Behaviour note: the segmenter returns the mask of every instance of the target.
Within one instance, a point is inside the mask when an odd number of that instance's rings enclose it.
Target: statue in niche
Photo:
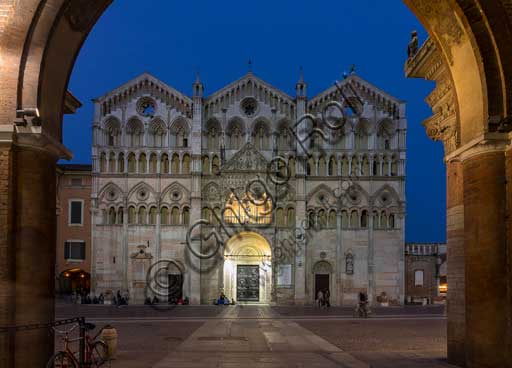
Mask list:
[[[417,54],[419,45],[418,36],[417,31],[413,31],[411,35],[411,40],[408,45],[408,58],[412,58],[413,57]]]
[[[353,256],[351,252],[347,252],[345,256],[346,267],[345,272],[348,275],[353,275],[354,273],[354,263]]]

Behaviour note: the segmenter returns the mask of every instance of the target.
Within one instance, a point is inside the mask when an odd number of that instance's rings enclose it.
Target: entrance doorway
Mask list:
[[[315,277],[315,299],[318,294],[319,291],[322,291],[322,293],[325,293],[325,290],[329,290],[330,286],[329,283],[330,275],[328,274],[316,274]]]
[[[179,299],[182,299],[183,293],[183,276],[180,274],[169,274],[168,277],[168,302],[171,303],[177,303]]]
[[[267,240],[260,234],[253,232],[241,232],[230,238],[225,247],[223,269],[223,283],[220,288],[230,300],[243,303],[271,303],[272,276],[271,249]]]
[[[237,265],[237,301],[246,301],[259,302],[259,265]]]

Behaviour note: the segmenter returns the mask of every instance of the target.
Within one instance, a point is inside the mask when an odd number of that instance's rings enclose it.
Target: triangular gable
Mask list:
[[[247,143],[225,164],[222,167],[222,171],[251,171],[264,172],[267,170],[268,164],[267,160],[265,158],[251,143]]]
[[[342,87],[347,85],[350,83],[354,88],[361,99],[374,105],[379,106],[385,110],[387,106],[394,106],[397,108],[403,101],[393,96],[386,92],[360,77],[356,75],[351,75],[338,83]],[[339,100],[338,87],[333,84],[332,86],[321,92],[308,101],[308,108],[310,109],[315,106],[331,100]],[[353,97],[353,93],[348,89],[344,90],[348,98],[349,97]]]
[[[250,72],[245,75],[237,80],[233,82],[214,92],[206,98],[207,101],[211,101],[219,98],[225,95],[232,90],[236,90],[236,88],[250,81],[254,84],[262,87],[270,92],[275,95],[279,96],[290,103],[293,103],[294,98],[277,88],[268,83],[260,78],[256,76],[251,72]]]

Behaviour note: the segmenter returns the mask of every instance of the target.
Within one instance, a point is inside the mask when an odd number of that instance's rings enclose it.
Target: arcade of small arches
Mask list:
[[[93,157],[93,167],[95,171],[105,173],[110,173],[157,174],[189,175],[191,172],[191,155],[186,151],[171,152],[151,151],[145,151],[141,150],[133,151],[124,150],[122,151],[101,151],[99,154],[99,159]],[[218,158],[213,157],[212,163],[214,160],[218,166]]]
[[[174,225],[175,226],[188,226],[190,222],[190,206],[170,206],[164,205],[160,206],[160,209],[155,205],[138,204],[140,205],[129,205],[125,212],[125,207],[121,206],[118,207],[112,206],[102,210],[103,225],[124,225],[125,221],[129,225],[156,225],[158,224],[166,226]]]
[[[400,229],[399,224],[396,220],[397,213],[390,210],[372,210],[372,220],[370,225],[370,213],[368,209],[344,209],[340,210],[332,209],[307,209],[308,227],[314,229],[335,229],[337,226],[337,217],[340,216],[342,229],[350,229],[354,230],[361,229],[367,229],[371,226],[375,230],[389,230]]]

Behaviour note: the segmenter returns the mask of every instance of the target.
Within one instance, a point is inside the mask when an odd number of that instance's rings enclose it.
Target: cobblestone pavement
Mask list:
[[[166,368],[171,367],[248,367],[252,368],[295,367],[390,368],[444,368],[452,367],[444,362],[446,355],[446,323],[441,310],[427,309],[416,310],[403,308],[378,313],[372,318],[365,320],[351,319],[351,310],[336,309],[322,310],[306,307],[231,306],[227,307],[199,306],[181,307],[166,311],[155,311],[151,307],[133,306],[122,308],[100,306],[78,306],[58,305],[57,318],[82,315],[100,328],[109,322],[115,326],[119,335],[119,352],[116,360],[111,363],[111,367],[133,368],[138,367]]]

